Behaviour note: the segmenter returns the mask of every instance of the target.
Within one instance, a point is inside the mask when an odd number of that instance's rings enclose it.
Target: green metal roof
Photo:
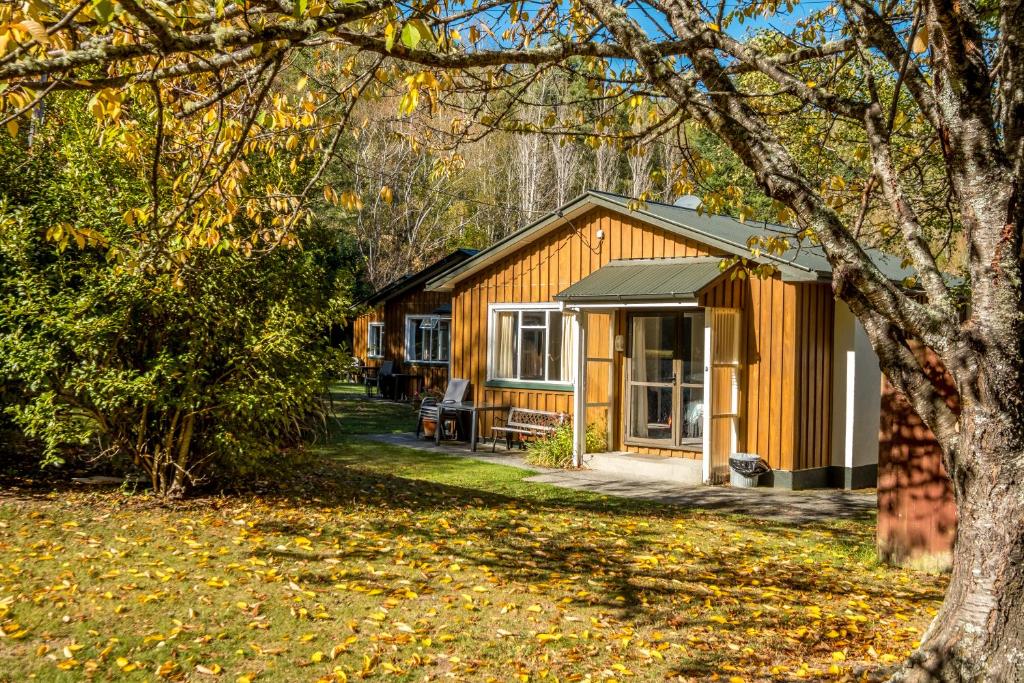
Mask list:
[[[713,215],[690,208],[651,201],[636,204],[628,197],[611,193],[588,190],[584,194],[533,223],[507,236],[429,282],[426,288],[438,291],[449,291],[458,282],[505,258],[548,231],[566,224],[567,218],[595,207],[602,207],[634,218],[726,253],[777,266],[784,281],[826,281],[832,278],[832,269],[820,246],[797,240],[797,231],[791,227],[753,222],[742,223],[728,216]],[[904,266],[900,258],[872,249],[865,249],[867,255],[885,277],[897,282],[914,273],[913,269]],[[782,255],[760,254],[755,257],[748,245],[752,237],[787,235],[793,247]]]
[[[622,260],[612,261],[555,295],[555,300],[581,303],[643,301],[660,302],[673,301],[694,301],[697,293],[724,274],[720,266],[722,259],[718,257],[674,258]]]

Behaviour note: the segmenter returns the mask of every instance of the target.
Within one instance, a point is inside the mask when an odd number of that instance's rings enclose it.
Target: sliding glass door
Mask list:
[[[631,346],[627,364],[626,406],[627,412],[626,443],[687,450],[702,450],[704,398],[704,311],[698,309],[684,312],[631,314],[629,321]]]

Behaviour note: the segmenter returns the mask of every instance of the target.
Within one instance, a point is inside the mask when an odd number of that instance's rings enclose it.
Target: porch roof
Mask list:
[[[720,266],[722,259],[718,257],[686,257],[678,258],[618,260],[612,261],[555,295],[556,300],[572,303],[659,302],[676,302],[695,301],[698,293],[724,274]]]

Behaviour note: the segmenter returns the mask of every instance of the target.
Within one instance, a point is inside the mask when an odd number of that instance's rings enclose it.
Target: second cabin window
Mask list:
[[[450,336],[451,319],[437,316],[406,316],[406,360],[415,363],[433,363],[440,364],[449,362]]]

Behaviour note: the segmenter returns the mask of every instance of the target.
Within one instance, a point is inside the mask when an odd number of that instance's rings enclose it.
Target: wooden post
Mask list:
[[[586,420],[587,402],[586,398],[587,352],[587,313],[581,309],[574,312],[577,330],[577,351],[573,401],[574,408],[573,423],[573,467],[580,467],[586,448]]]

